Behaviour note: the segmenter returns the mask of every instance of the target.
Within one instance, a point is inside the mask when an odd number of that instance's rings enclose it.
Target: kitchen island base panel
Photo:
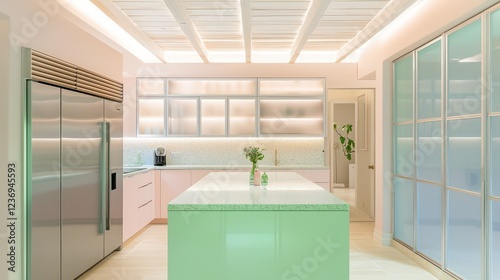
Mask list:
[[[342,280],[349,279],[349,211],[181,211],[169,211],[168,246],[168,257],[169,261],[168,280],[202,279],[207,280],[280,280],[292,280],[303,279],[316,280],[335,279]]]

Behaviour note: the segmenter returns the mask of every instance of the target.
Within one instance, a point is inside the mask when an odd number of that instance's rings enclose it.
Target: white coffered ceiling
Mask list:
[[[199,0],[91,0],[97,6],[159,59],[164,62],[284,62],[288,63],[305,62],[314,54],[325,62],[341,62],[413,4],[417,0],[254,0],[217,0],[213,1]]]

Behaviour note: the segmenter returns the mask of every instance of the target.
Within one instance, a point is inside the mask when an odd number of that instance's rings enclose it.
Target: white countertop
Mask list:
[[[177,165],[155,166],[150,166],[146,165],[140,166],[127,166],[123,169],[144,168],[141,170],[124,174],[124,177],[129,177],[138,174],[147,172],[151,170],[214,170],[212,171],[222,170],[251,171],[251,164],[247,165]],[[319,165],[280,165],[276,166],[272,165],[259,165],[258,167],[262,172],[270,170],[317,170],[321,169],[322,170],[329,169],[329,166]]]
[[[268,172],[269,180],[268,186],[250,186],[249,181],[249,172],[211,172],[168,204],[169,211],[179,210],[184,211],[224,211],[228,210],[241,211],[249,210],[272,211],[279,210],[302,211],[348,211],[350,206],[334,195],[324,190],[319,186],[294,172]]]

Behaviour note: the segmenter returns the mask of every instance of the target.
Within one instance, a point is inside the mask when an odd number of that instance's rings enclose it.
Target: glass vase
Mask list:
[[[253,163],[252,164],[252,168],[250,174],[250,185],[254,185],[255,171],[257,167],[257,163],[255,162]]]

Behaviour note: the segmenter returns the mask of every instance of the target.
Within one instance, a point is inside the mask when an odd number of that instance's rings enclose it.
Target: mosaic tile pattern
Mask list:
[[[242,150],[247,146],[257,146],[266,149],[264,152],[265,157],[258,165],[274,165],[274,152],[277,148],[277,155],[280,166],[313,165],[324,165],[324,138],[206,138],[124,138],[124,166],[154,165],[154,150],[158,147],[164,147],[167,152],[166,160],[168,165],[248,165],[249,161],[245,157]]]

